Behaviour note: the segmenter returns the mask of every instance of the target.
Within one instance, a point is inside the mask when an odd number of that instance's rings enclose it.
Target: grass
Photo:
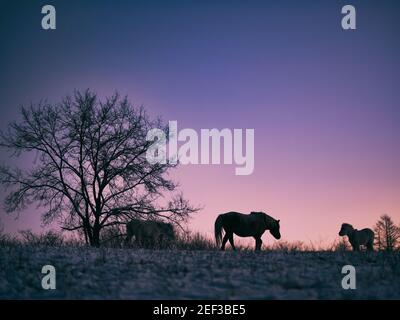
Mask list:
[[[25,246],[31,246],[35,247],[39,246],[54,247],[86,247],[87,245],[82,237],[72,237],[68,236],[64,233],[52,230],[41,233],[35,233],[30,230],[19,231],[17,236],[0,233],[0,247]],[[306,244],[301,241],[297,241],[291,242],[283,240],[277,241],[272,244],[263,245],[262,250],[282,252],[334,252],[342,252],[351,251],[351,246],[344,237],[338,241],[333,242],[331,245],[325,246],[312,243]],[[153,249],[157,250],[162,249],[185,250],[219,250],[214,240],[198,232],[181,232],[176,235],[176,238],[173,242],[165,243],[160,246],[146,247],[146,249]],[[103,234],[101,247],[108,248],[123,248],[140,249],[134,241],[128,246],[124,243],[125,235],[115,230]],[[239,242],[235,244],[237,250],[242,251],[254,251],[254,244],[248,245]],[[232,250],[228,242],[225,250]]]
[[[400,295],[400,257],[399,252],[315,252],[297,251],[297,247],[258,252],[247,250],[222,252],[216,249],[204,250],[194,249],[203,241],[201,237],[197,236],[198,241],[196,245],[186,243],[186,249],[159,250],[76,247],[60,247],[24,245],[13,247],[0,247],[0,299],[398,299]],[[57,290],[49,291],[41,289],[41,267],[48,264],[54,265],[57,272]],[[342,267],[350,264],[357,268],[357,290],[345,290],[341,287]]]

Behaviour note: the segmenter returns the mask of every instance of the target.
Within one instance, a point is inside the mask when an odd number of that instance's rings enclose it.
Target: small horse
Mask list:
[[[359,251],[360,249],[360,245],[365,245],[368,251],[373,251],[374,236],[374,232],[371,229],[367,228],[360,230],[354,229],[352,225],[345,223],[343,223],[339,232],[339,236],[348,236],[350,244],[351,244],[354,251]]]
[[[249,214],[244,214],[236,212],[226,212],[228,213],[221,214],[216,218],[214,229],[216,242],[218,246],[222,243],[221,250],[225,249],[226,242],[229,240],[233,250],[235,249],[233,238],[233,233],[241,237],[254,237],[256,243],[255,250],[261,250],[262,241],[261,238],[264,232],[267,230],[277,239],[281,238],[279,220],[276,220],[263,212],[252,212]],[[222,228],[226,232],[222,240]]]
[[[127,236],[125,240],[125,244],[129,244],[133,236],[135,237],[135,240],[138,245],[153,248],[157,246],[161,247],[162,245],[172,241],[175,239],[175,235],[173,226],[169,223],[159,221],[147,220],[133,219],[126,224],[126,232]]]

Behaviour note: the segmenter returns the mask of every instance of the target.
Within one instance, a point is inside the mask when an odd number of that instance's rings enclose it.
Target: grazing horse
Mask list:
[[[138,245],[153,248],[156,246],[162,247],[160,246],[174,240],[175,239],[175,235],[173,227],[170,223],[164,223],[166,222],[147,220],[133,219],[126,224],[126,232],[127,236],[125,240],[125,244],[129,244],[133,236],[135,237],[135,241]]]
[[[365,245],[368,250],[373,251],[374,233],[371,229],[367,228],[360,230],[354,229],[352,225],[345,223],[343,223],[339,232],[339,236],[344,236],[348,235],[349,241],[354,251],[359,251],[360,249],[360,245]]]
[[[235,249],[233,238],[233,233],[241,237],[254,237],[256,243],[255,250],[260,250],[262,243],[261,237],[266,230],[269,230],[272,235],[277,239],[281,238],[279,220],[276,220],[263,212],[252,212],[249,214],[244,214],[236,212],[227,212],[218,216],[215,222],[215,237],[218,247],[222,243],[221,250],[225,249],[226,242],[229,240],[233,250]],[[222,240],[222,228],[226,232]]]

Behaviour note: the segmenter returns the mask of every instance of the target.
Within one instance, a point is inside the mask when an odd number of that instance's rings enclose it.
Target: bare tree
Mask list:
[[[390,216],[386,215],[382,215],[376,224],[374,229],[375,233],[375,240],[378,250],[384,250],[391,251],[395,249],[400,239],[400,230],[394,223]]]
[[[12,189],[5,201],[5,208],[7,212],[19,211],[34,202],[46,210],[42,216],[43,222],[47,224],[58,221],[64,230],[83,230],[87,243],[93,246],[100,246],[100,230],[107,227],[122,224],[134,217],[167,219],[179,225],[187,219],[189,214],[199,210],[190,205],[181,194],[176,194],[176,183],[165,175],[175,165],[158,163],[152,164],[146,160],[146,152],[154,142],[145,140],[149,129],[158,128],[167,133],[168,129],[162,123],[160,119],[150,120],[143,107],[133,107],[126,98],[121,98],[116,94],[100,102],[95,93],[88,90],[84,92],[76,92],[73,97],[67,97],[57,104],[42,103],[21,108],[22,121],[10,123],[7,131],[0,132],[0,145],[11,151],[13,156],[34,152],[39,161],[28,170],[6,166],[0,166],[0,183]],[[163,201],[166,192],[170,194],[169,201]]]
[[[377,222],[374,228],[375,236],[375,246],[377,247],[378,251],[384,250],[385,243],[384,240],[384,228],[383,230],[381,223],[378,228],[378,222]]]

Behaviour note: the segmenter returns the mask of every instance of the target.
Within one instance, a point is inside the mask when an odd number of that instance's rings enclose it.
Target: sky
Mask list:
[[[216,215],[229,211],[263,211],[281,221],[282,240],[324,243],[337,239],[341,223],[348,222],[357,228],[372,227],[381,214],[387,213],[400,223],[400,101],[399,78],[400,74],[399,3],[395,1],[272,1],[207,0],[167,1],[6,1],[0,0],[0,128],[4,130],[9,122],[18,118],[18,107],[45,99],[54,103],[75,90],[90,88],[104,98],[116,91],[128,96],[132,103],[145,106],[150,115],[178,121],[178,127],[199,130],[203,128],[251,128],[255,130],[255,169],[251,176],[235,176],[234,165],[197,165],[181,166],[172,173],[185,196],[194,204],[204,207],[189,222],[190,229],[211,235]],[[14,233],[22,229],[40,230],[40,213],[33,207],[22,212],[17,220],[0,209],[0,216],[6,232]],[[341,6],[351,3],[357,10],[357,30],[341,29]],[[51,4],[56,7],[57,29],[44,31],[41,27],[41,6]],[[31,159],[10,159],[8,154],[0,150],[0,162],[26,165]],[[264,242],[273,243],[272,237],[264,235]],[[0,190],[0,201],[7,192]]]

